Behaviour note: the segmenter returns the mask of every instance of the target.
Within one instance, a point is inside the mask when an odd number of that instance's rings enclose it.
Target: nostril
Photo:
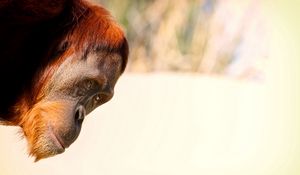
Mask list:
[[[76,111],[75,114],[75,120],[81,123],[84,119],[86,113],[84,107],[83,106],[79,106]]]

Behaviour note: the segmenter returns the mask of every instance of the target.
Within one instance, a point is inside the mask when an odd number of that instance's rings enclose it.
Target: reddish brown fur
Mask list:
[[[45,84],[51,76],[56,70],[59,65],[69,56],[75,53],[79,55],[88,53],[98,49],[108,50],[112,52],[119,51],[123,58],[123,66],[122,70],[123,72],[127,63],[128,51],[127,41],[126,40],[123,32],[119,25],[115,23],[112,18],[108,11],[103,8],[99,6],[93,5],[83,1],[77,1],[74,6],[81,10],[74,12],[76,22],[71,31],[63,40],[68,43],[69,47],[61,56],[57,58],[42,71],[37,77],[34,94],[34,98],[31,98],[32,104],[36,104],[43,96],[43,88]],[[26,107],[25,108],[24,99],[29,100],[26,93],[20,100],[21,103],[18,103],[15,107],[16,111],[20,111],[20,107],[24,110],[28,109],[32,106]],[[19,116],[23,116],[22,114],[18,114]]]
[[[43,140],[43,135],[48,133],[44,132],[47,131],[49,126],[47,124],[49,121],[49,119],[58,125],[59,123],[60,116],[63,115],[63,110],[66,106],[66,104],[62,102],[41,102],[37,104],[32,108],[25,113],[24,112],[20,118],[19,117],[18,125],[22,127],[24,135],[26,136],[28,142],[30,154],[36,156],[36,161],[41,159],[41,158],[46,156],[49,157],[47,154],[53,155],[55,153],[47,152],[48,151],[41,152],[41,148],[47,146],[45,140]],[[64,123],[60,123],[61,126]]]
[[[93,5],[82,1],[78,1],[76,5],[81,10],[74,14],[76,19],[76,24],[72,27],[72,31],[65,37],[64,42],[68,43],[69,47],[52,65],[48,66],[39,79],[39,84],[43,84],[47,81],[47,77],[50,77],[57,68],[64,60],[66,58],[72,54],[86,54],[95,50],[99,49],[108,50],[114,52],[115,50],[120,51],[124,61],[122,71],[124,71],[126,63],[127,65],[128,49],[127,42],[125,38],[122,30],[119,25],[114,22],[112,18],[108,11],[103,8],[99,6]],[[41,89],[38,86],[37,89]]]
[[[56,1],[45,0],[41,1],[37,0],[20,0],[17,5],[18,12],[11,11],[13,14],[11,18],[22,23],[34,23],[52,18],[56,18],[61,14],[63,14],[68,5],[72,7],[71,17],[72,21],[67,21],[70,23],[59,40],[54,42],[59,47],[65,47],[62,53],[52,58],[53,50],[49,49],[45,54],[47,58],[38,58],[41,60],[46,60],[46,64],[40,64],[40,67],[36,69],[36,74],[32,77],[34,81],[31,87],[26,87],[32,91],[27,90],[23,92],[16,102],[10,109],[10,113],[0,115],[5,120],[4,124],[17,125],[21,126],[29,144],[29,149],[31,154],[36,156],[36,160],[56,154],[49,152],[41,152],[42,148],[46,146],[44,142],[43,137],[48,128],[47,122],[51,121],[62,128],[63,124],[59,122],[59,117],[64,114],[62,109],[66,108],[69,104],[62,101],[43,101],[45,94],[45,89],[49,81],[54,73],[63,62],[72,55],[78,55],[81,59],[90,53],[101,50],[108,52],[120,54],[123,62],[120,74],[123,72],[127,63],[128,51],[128,45],[123,32],[110,15],[104,8],[81,0],[54,0]],[[9,11],[11,1],[8,0],[0,2],[0,10]],[[28,16],[21,16],[25,11],[30,12]],[[49,48],[58,48],[55,44]],[[60,46],[65,44],[67,46]]]

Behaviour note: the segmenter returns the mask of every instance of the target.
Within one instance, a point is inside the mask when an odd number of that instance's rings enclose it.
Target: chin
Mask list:
[[[30,156],[34,157],[36,161],[63,153],[78,137],[81,129],[81,125],[82,121],[78,122],[73,118],[72,110],[65,110],[65,108],[72,109],[67,106],[65,106],[58,102],[52,102],[50,103],[45,103],[37,105],[36,107],[25,116],[26,120],[20,122],[20,125],[22,128],[24,136],[28,143],[28,151]]]

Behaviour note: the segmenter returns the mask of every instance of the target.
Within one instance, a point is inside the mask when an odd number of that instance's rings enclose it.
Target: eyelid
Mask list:
[[[100,90],[102,88],[102,84],[101,84],[97,81],[93,79],[87,79],[86,81],[85,79],[83,83],[79,85],[79,88],[85,91],[89,91],[94,89],[96,90]]]
[[[93,98],[95,101],[95,98],[99,97],[99,100],[97,100],[97,103],[102,104],[106,103],[108,101],[113,97],[114,93],[115,92],[112,91],[108,92],[103,92],[96,94]]]
[[[99,76],[95,77],[90,77],[86,79],[89,79],[89,81],[92,81],[97,83],[101,88],[101,91],[105,86],[106,88],[107,83],[107,79],[103,76]]]
[[[84,81],[80,86],[82,87],[79,87],[85,90],[89,90],[100,86],[102,85],[100,84],[96,81],[92,79],[86,79],[88,80],[84,80]]]

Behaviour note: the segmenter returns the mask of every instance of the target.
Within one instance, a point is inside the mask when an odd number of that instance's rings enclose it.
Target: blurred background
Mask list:
[[[269,41],[268,38],[267,21],[261,8],[261,1],[257,0],[245,0],[241,1],[237,0],[179,0],[175,1],[169,0],[126,0],[122,1],[114,0],[97,0],[110,10],[116,18],[123,26],[126,32],[130,44],[131,52],[127,71],[132,72],[164,72],[168,71],[177,72],[190,72],[200,74],[215,74],[247,79],[262,79],[264,76],[264,69],[268,54]]]
[[[20,138],[19,129],[15,127],[0,126],[0,175],[48,175],[58,174],[87,175],[200,175],[300,175],[300,59],[300,21],[299,2],[295,0],[262,1],[256,0],[127,0],[99,0],[113,15],[118,23],[122,25],[127,35],[131,51],[128,66],[116,85],[114,98],[88,115],[84,122],[80,137],[62,154],[33,164],[33,158],[27,156],[26,140]]]

